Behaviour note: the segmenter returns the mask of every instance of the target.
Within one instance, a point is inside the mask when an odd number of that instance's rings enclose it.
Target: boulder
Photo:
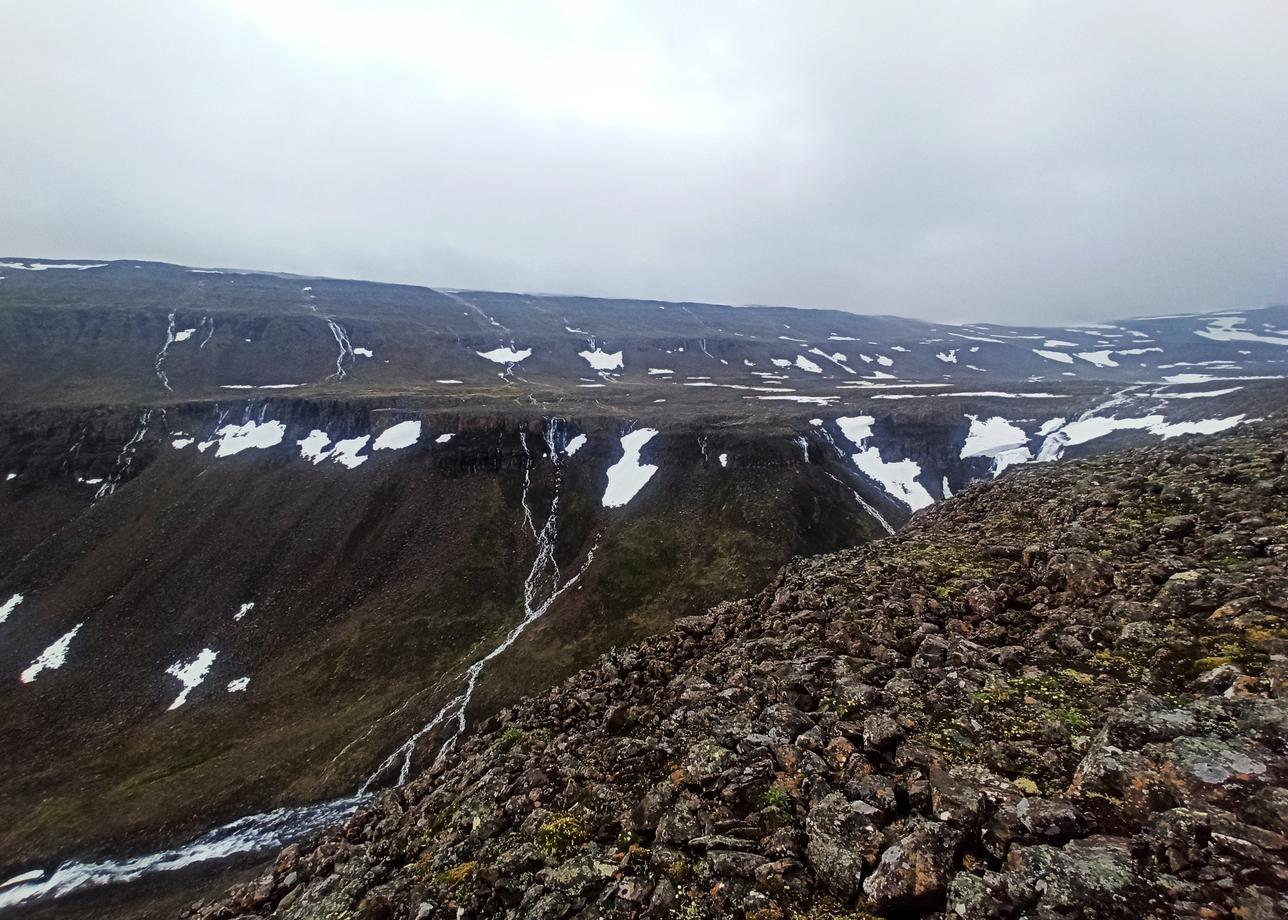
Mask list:
[[[806,856],[820,882],[835,895],[848,899],[859,893],[862,873],[880,851],[883,835],[871,818],[870,806],[850,802],[838,793],[831,793],[811,806],[806,822]]]
[[[921,823],[882,852],[878,866],[863,883],[863,892],[876,910],[881,911],[903,909],[930,903],[944,894],[956,866],[958,850],[962,840],[962,832],[940,822]]]

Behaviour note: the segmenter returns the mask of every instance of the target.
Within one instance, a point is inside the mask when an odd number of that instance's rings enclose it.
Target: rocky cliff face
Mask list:
[[[1282,427],[1263,427],[1209,442],[1138,450],[1057,467],[1024,470],[920,514],[898,536],[862,548],[792,563],[764,593],[680,621],[672,632],[609,654],[554,689],[502,711],[446,760],[364,806],[342,826],[283,852],[262,878],[186,915],[201,920],[256,916],[285,918],[572,917],[973,917],[1274,918],[1288,911],[1288,569],[1288,480]]]

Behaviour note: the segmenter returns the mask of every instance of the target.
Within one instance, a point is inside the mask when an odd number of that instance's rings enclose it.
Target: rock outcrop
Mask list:
[[[1214,441],[1170,444],[1061,466],[1024,469],[917,515],[897,536],[855,550],[793,562],[760,596],[679,621],[672,632],[609,654],[553,690],[499,713],[443,764],[376,798],[343,826],[284,851],[264,877],[186,915],[193,920],[270,916],[291,920],[509,917],[539,920],[576,917],[747,918],[1269,918],[1288,916],[1288,475],[1284,428],[1266,426]]]

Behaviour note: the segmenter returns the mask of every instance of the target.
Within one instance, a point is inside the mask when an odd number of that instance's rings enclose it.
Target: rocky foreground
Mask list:
[[[1024,469],[921,513],[897,536],[856,550],[795,562],[758,597],[717,607],[648,642],[604,656],[597,666],[491,720],[446,763],[381,796],[342,827],[284,851],[264,877],[186,915],[201,920],[268,915],[299,920],[509,917],[540,920],[571,917],[750,918],[990,917],[1281,918],[1288,913],[1288,430],[1267,425],[1209,442],[1180,442],[1059,466]]]

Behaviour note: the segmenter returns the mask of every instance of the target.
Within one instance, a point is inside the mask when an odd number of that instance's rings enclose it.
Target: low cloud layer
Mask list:
[[[461,3],[217,0],[193,3],[18,0],[5,6],[0,57],[0,256],[152,259],[464,287],[815,306],[953,320],[1055,321],[1288,301],[1288,69],[1288,8],[1279,2],[738,3],[469,2]]]

